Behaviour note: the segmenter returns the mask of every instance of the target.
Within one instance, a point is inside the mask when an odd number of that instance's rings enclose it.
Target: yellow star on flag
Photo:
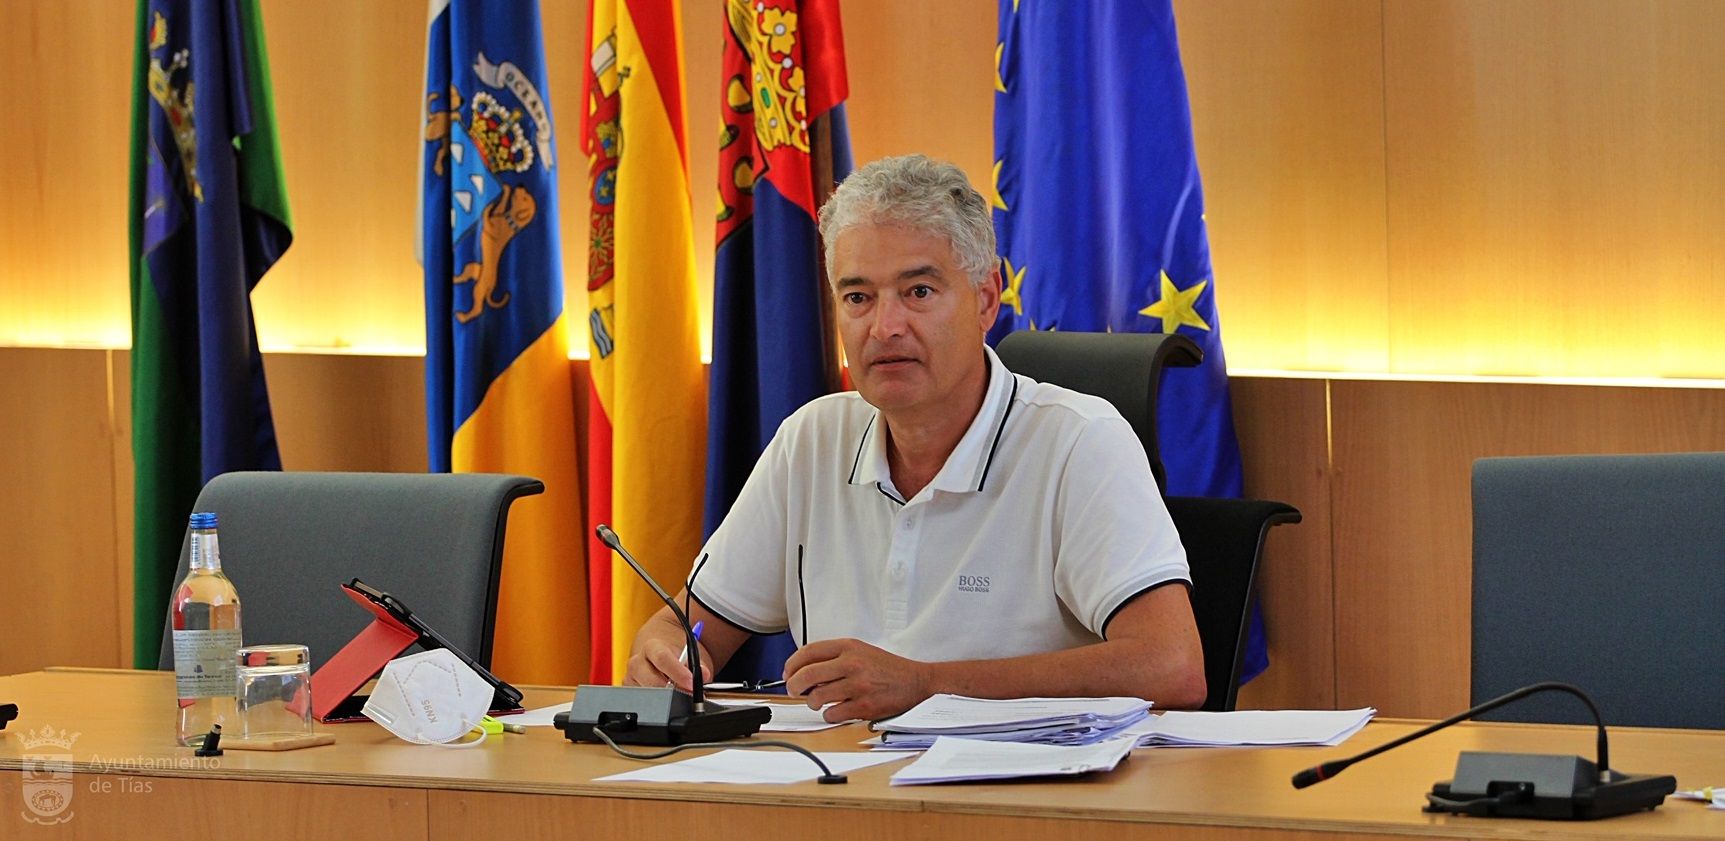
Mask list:
[[[1001,64],[1003,59],[1004,47],[1004,42],[997,44],[995,55],[995,75],[994,82],[996,91],[1002,93],[1006,93],[1007,89],[1001,74]]]
[[[1000,193],[999,182],[1004,161],[995,161],[992,171],[991,194],[990,201],[992,206],[1004,212],[1010,212]]]
[[[1026,269],[1022,267],[1015,269],[1009,259],[1003,258],[1005,269],[1004,276],[1005,284],[1000,297],[1001,306],[1011,306],[1016,316],[1023,316],[1023,304],[1021,288],[1023,283]]]
[[[1187,325],[1209,332],[1210,327],[1195,309],[1196,302],[1207,286],[1208,280],[1201,281],[1185,290],[1180,290],[1164,271],[1160,278],[1160,299],[1138,312],[1142,315],[1162,319],[1162,333],[1170,334],[1176,332],[1179,326]]]

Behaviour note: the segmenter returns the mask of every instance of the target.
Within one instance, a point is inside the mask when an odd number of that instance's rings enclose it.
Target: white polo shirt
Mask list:
[[[790,630],[796,642],[852,637],[915,660],[930,661],[1009,657],[1071,648],[1099,641],[1115,611],[1139,593],[1172,581],[1191,583],[1187,560],[1136,435],[1111,403],[1013,374],[985,347],[990,373],[982,408],[936,477],[908,501],[891,482],[881,415],[855,391],[824,396],[805,405],[784,422],[761,456],[730,512],[702,550],[711,556],[690,589],[697,600],[723,619],[756,634]]]

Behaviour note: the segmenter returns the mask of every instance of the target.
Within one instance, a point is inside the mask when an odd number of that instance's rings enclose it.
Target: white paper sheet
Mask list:
[[[788,703],[776,703],[754,700],[727,699],[719,703],[729,706],[763,706],[771,710],[772,719],[760,728],[764,732],[813,732],[834,728],[850,722],[829,723],[823,719],[823,710],[811,710],[806,704]]]
[[[783,749],[741,750],[730,749],[684,761],[656,765],[599,778],[594,781],[768,784],[784,784],[816,780],[820,775],[820,769],[804,755]],[[857,752],[821,752],[816,754],[834,773],[847,774],[860,769],[901,759],[904,755]]]
[[[1725,810],[1725,786],[1705,787],[1700,789],[1675,791],[1672,797],[1676,799],[1695,800],[1710,803],[1709,808],[1716,810]]]
[[[1061,746],[984,741],[942,736],[913,763],[901,769],[890,778],[891,785],[905,785],[1077,774],[1112,770],[1133,749],[1134,741],[1127,737],[1085,746]]]
[[[1204,712],[1170,711],[1151,716],[1127,729],[1125,733],[1137,737],[1141,746],[1242,746],[1338,745],[1362,729],[1376,713],[1374,708],[1362,708],[1354,710],[1326,711],[1289,710],[1263,711]]]
[[[572,706],[572,702],[539,708],[512,715],[496,716],[499,720],[508,723],[526,726],[553,726],[553,716],[560,712],[568,712]]]

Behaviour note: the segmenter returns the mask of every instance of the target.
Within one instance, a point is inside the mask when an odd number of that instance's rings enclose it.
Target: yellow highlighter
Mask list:
[[[481,718],[480,728],[489,736],[507,732],[520,734],[526,732],[525,726],[501,721],[488,715]]]

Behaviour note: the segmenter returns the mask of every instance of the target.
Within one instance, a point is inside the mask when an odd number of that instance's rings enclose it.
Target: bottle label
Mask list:
[[[233,697],[236,691],[235,683],[237,650],[242,644],[241,631],[237,629],[213,630],[172,630],[177,693],[179,698]]]

